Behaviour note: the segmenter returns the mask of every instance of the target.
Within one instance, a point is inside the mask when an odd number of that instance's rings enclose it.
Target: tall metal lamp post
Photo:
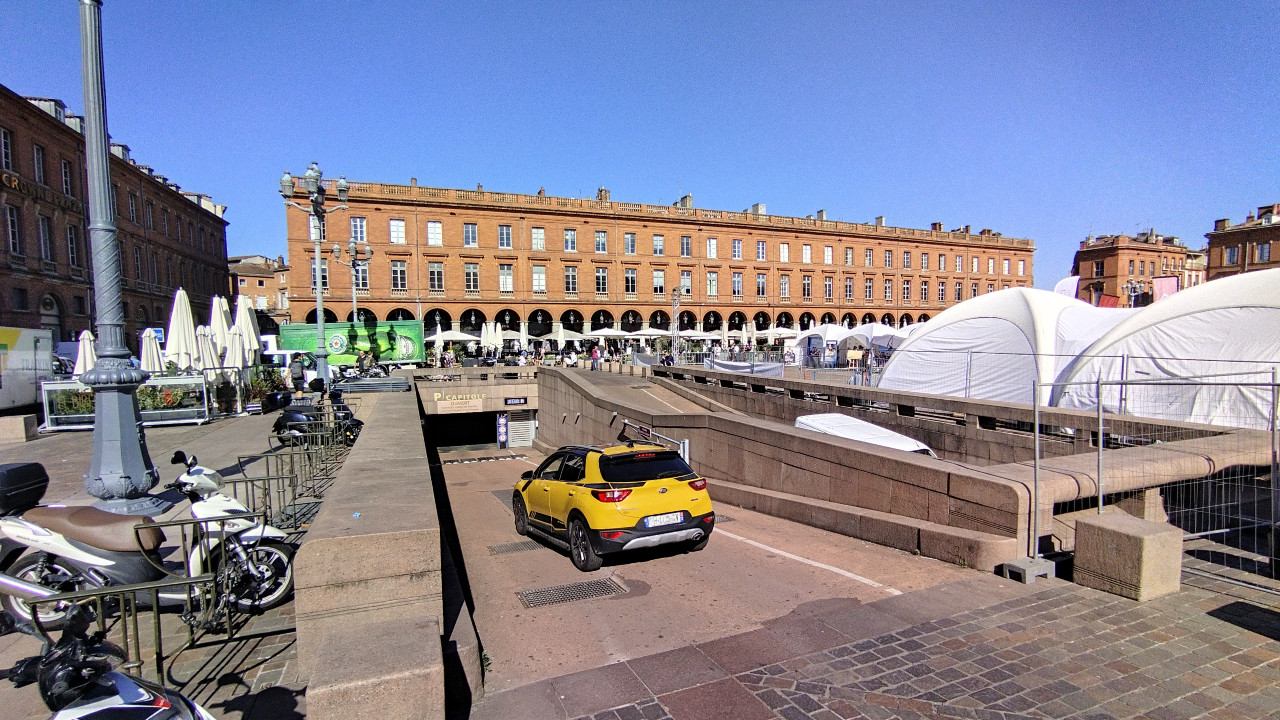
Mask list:
[[[326,190],[321,181],[322,172],[314,160],[300,179],[310,202],[309,208],[291,201],[296,189],[293,178],[287,170],[280,180],[280,192],[287,206],[307,213],[311,216],[310,227],[311,238],[314,243],[314,257],[311,270],[316,301],[317,347],[315,354],[317,361],[317,373],[327,391],[329,384],[327,356],[328,352],[324,329],[323,291],[320,274],[325,216],[328,212],[347,209],[346,203],[349,187],[342,175],[335,184],[339,205],[326,209]]]
[[[1135,303],[1137,298],[1144,290],[1142,283],[1134,280],[1128,280],[1122,287],[1122,288],[1129,300],[1129,308],[1135,307]]]
[[[149,378],[148,373],[131,366],[129,349],[125,346],[120,251],[112,206],[106,121],[104,76],[102,62],[101,0],[81,0],[80,15],[87,175],[96,318],[99,336],[97,365],[79,379],[93,391],[95,403],[94,443],[90,467],[85,479],[85,491],[100,500],[94,506],[114,513],[152,515],[165,511],[171,504],[146,492],[158,483],[159,475],[148,454],[136,397],[137,388]]]
[[[336,243],[332,246],[332,255],[337,263],[347,266],[351,269],[352,316],[352,322],[360,322],[357,303],[357,277],[359,268],[367,268],[373,256],[373,250],[366,240],[357,243],[353,236],[348,242],[348,252],[349,262],[341,260],[342,248],[340,244]]]

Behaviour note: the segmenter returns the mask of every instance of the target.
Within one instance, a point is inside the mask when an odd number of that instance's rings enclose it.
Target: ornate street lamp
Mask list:
[[[326,209],[326,189],[321,181],[322,172],[313,160],[300,180],[310,202],[310,209],[292,201],[296,190],[294,178],[286,170],[280,181],[280,192],[286,205],[309,214],[311,239],[314,243],[314,257],[311,272],[316,300],[317,348],[315,355],[317,362],[317,373],[327,392],[329,381],[327,357],[328,353],[324,330],[323,289],[321,285],[320,268],[324,230],[325,215],[330,212],[347,209],[346,202],[350,186],[341,174],[335,184],[339,205]]]
[[[351,269],[352,317],[352,322],[360,322],[357,303],[357,268],[367,268],[374,253],[366,239],[358,243],[353,236],[348,242],[348,255],[350,262],[341,260],[342,250],[341,246],[336,242],[332,247],[332,254],[335,262],[347,266]],[[358,246],[363,248],[361,251]]]
[[[81,0],[80,20],[85,121],[86,163],[97,331],[99,335],[97,364],[79,379],[94,392],[95,407],[94,442],[90,467],[85,479],[85,491],[100,500],[94,506],[114,513],[152,515],[165,511],[171,504],[146,493],[158,483],[158,473],[148,454],[136,397],[137,389],[150,375],[130,364],[130,353],[125,345],[120,248],[113,216],[103,69],[102,65],[101,0]]]

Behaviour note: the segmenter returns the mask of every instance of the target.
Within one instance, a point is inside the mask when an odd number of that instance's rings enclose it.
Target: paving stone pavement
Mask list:
[[[713,720],[955,718],[978,720],[1149,718],[1280,718],[1280,597],[1188,575],[1181,592],[1142,604],[1060,581],[1042,581],[1022,595],[882,631],[874,629],[885,618],[875,610],[882,603],[895,603],[899,610],[930,600],[906,596],[790,619],[792,631],[768,628],[719,641],[611,666],[608,678],[598,669],[510,691],[510,698],[496,697],[479,717],[490,718],[517,703],[530,711],[524,717],[565,717],[586,720]],[[582,713],[591,699],[576,691],[590,676],[595,686],[631,702]],[[854,639],[860,627],[875,635]],[[807,646],[799,654],[782,651]]]

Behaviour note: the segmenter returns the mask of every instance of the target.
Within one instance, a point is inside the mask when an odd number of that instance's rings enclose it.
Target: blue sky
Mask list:
[[[825,208],[831,218],[865,223],[882,214],[890,225],[987,228],[1036,241],[1035,284],[1046,288],[1068,273],[1073,253],[1084,236],[1156,229],[1200,248],[1216,217],[1241,221],[1248,210],[1280,200],[1280,71],[1271,4],[1247,2],[1012,3],[852,2],[691,3],[181,2],[106,0],[103,19],[109,131],[139,160],[183,186],[226,203],[230,254],[284,253],[284,210],[277,192],[279,174],[318,160],[327,177],[457,187],[587,197],[605,185],[618,201],[668,204],[691,192],[697,207],[738,210],[763,201],[771,214],[803,216]],[[58,97],[82,111],[77,3],[70,0],[7,0],[0,29],[0,82],[23,95]]]

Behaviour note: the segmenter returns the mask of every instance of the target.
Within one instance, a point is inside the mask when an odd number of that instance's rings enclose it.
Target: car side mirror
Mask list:
[[[522,473],[520,477],[525,480],[533,478],[533,470],[527,470]]]
[[[187,461],[187,457],[183,451],[179,450],[172,455],[171,460],[171,464],[185,465]]]

